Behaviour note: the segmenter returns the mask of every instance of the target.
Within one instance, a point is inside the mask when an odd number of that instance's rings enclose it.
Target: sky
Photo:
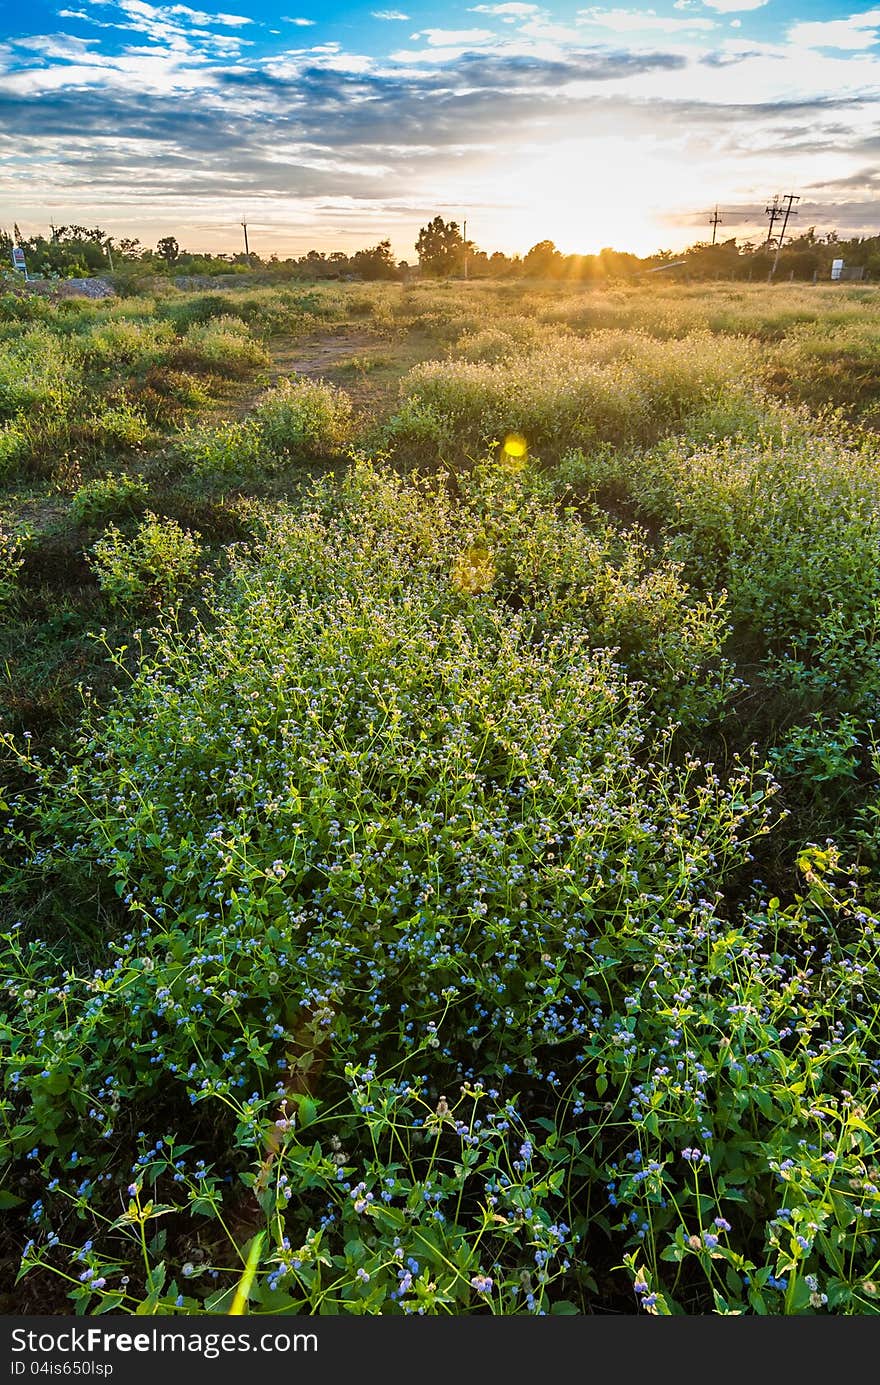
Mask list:
[[[251,250],[285,257],[313,249],[354,251],[389,237],[398,257],[414,261],[417,230],[435,215],[467,223],[467,236],[482,248],[521,254],[546,237],[565,252],[593,253],[606,245],[646,254],[710,238],[709,215],[719,207],[719,238],[759,241],[766,236],[765,206],[776,194],[799,196],[791,231],[880,234],[880,8],[853,9],[851,0],[657,0],[651,5],[401,0],[401,6],[337,0],[227,0],[229,11],[134,0],[6,0],[0,7],[0,227],[18,221],[24,236],[65,223],[99,224],[115,237],[133,235],[149,246],[168,233],[190,250],[239,251],[246,218]]]

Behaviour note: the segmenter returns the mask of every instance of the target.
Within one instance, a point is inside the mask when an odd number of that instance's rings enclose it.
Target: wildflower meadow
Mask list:
[[[877,394],[864,383],[878,289],[749,285],[580,288],[481,284],[241,285],[206,294],[156,284],[135,296],[57,304],[0,294],[0,754],[1,1265],[9,1312],[201,1315],[236,1312],[321,1315],[874,1314],[880,1306],[880,498]]]

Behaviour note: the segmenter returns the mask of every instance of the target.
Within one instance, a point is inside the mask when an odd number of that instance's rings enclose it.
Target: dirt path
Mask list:
[[[296,374],[312,378],[324,378],[343,362],[355,357],[366,359],[388,343],[374,332],[357,328],[342,328],[298,338],[278,338],[271,343],[273,362],[271,372],[273,379]]]
[[[327,381],[345,389],[359,412],[373,412],[396,393],[396,384],[402,370],[395,360],[400,354],[400,344],[395,340],[359,325],[333,325],[305,336],[278,336],[269,341],[272,362],[260,388],[256,389],[250,384],[227,400],[221,411],[228,417],[241,418],[248,414],[266,393],[281,380],[296,377]]]

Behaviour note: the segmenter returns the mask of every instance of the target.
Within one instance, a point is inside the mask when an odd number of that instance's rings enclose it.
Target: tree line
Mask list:
[[[311,250],[299,257],[192,252],[182,248],[175,236],[164,236],[154,248],[143,246],[138,239],[110,237],[103,228],[77,225],[51,226],[49,235],[22,236],[17,224],[11,233],[0,229],[0,259],[9,266],[13,245],[24,249],[30,274],[51,278],[85,277],[97,274],[149,273],[188,276],[235,275],[261,269],[283,277],[317,279],[405,280],[416,274],[433,278],[526,278],[584,283],[668,273],[701,279],[767,279],[775,262],[776,248],[729,239],[714,245],[701,241],[681,252],[663,251],[644,257],[606,247],[595,254],[562,254],[551,240],[541,240],[522,256],[482,250],[472,240],[466,240],[458,223],[436,216],[420,229],[415,245],[417,265],[395,259],[389,239],[354,253]],[[835,231],[819,237],[813,227],[784,244],[776,266],[776,278],[830,278],[832,259],[841,258],[851,267],[862,266],[871,280],[880,277],[880,235],[842,239]]]

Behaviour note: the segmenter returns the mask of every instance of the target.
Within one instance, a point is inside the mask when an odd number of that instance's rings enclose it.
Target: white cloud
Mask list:
[[[582,35],[575,29],[569,26],[558,25],[548,21],[544,16],[540,15],[521,23],[517,29],[517,35],[537,40],[559,44],[577,44],[582,42]]]
[[[482,4],[471,8],[469,12],[486,14],[505,17],[506,16],[516,18],[534,15],[540,13],[540,7],[534,4],[520,3],[516,0],[510,0],[510,2],[491,5]]]
[[[230,27],[238,27],[255,22],[247,17],[222,13],[215,14],[194,10],[184,4],[176,4],[167,8],[163,13],[173,16],[180,16],[200,25],[219,24]]]
[[[768,2],[768,0],[703,0],[704,4],[720,13],[751,11],[760,8]]]
[[[797,23],[788,32],[789,40],[799,46],[811,48],[826,47],[851,51],[868,49],[878,42],[880,26],[880,9],[872,9],[844,19]]]
[[[495,34],[491,31],[483,29],[451,30],[427,28],[412,37],[425,39],[433,47],[443,47],[473,44],[481,44],[496,38]]]
[[[712,30],[715,26],[715,21],[705,18],[676,18],[657,15],[653,10],[639,11],[620,9],[605,10],[598,8],[578,11],[577,23],[581,25],[593,25],[618,33],[658,32],[671,33],[695,30]]]
[[[397,10],[381,10],[370,13],[374,19],[385,21],[405,21],[409,20],[410,16]]]
[[[89,46],[99,42],[94,38],[84,39],[65,34],[37,35],[11,40],[16,49],[38,53],[41,57],[51,60],[65,62],[80,62],[85,60],[98,66],[109,63],[110,59],[104,58],[91,52]]]
[[[293,17],[283,16],[281,21],[299,27],[309,27],[314,26],[315,21],[309,18],[301,17]]]

